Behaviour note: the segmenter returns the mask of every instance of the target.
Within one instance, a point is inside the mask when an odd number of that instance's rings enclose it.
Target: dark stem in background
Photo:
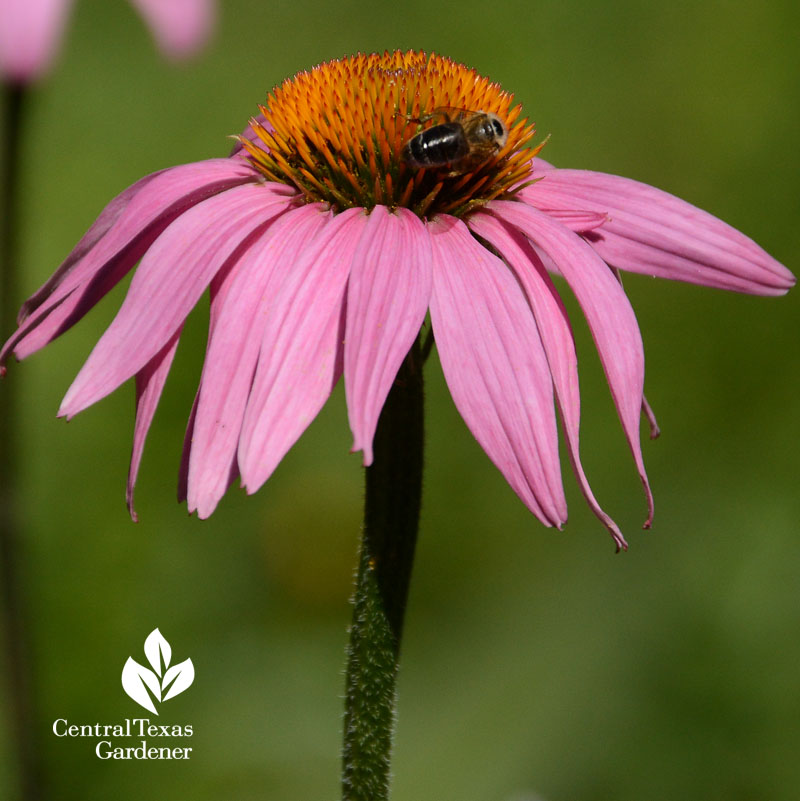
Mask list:
[[[403,621],[411,574],[420,512],[423,453],[423,401],[422,358],[418,341],[406,357],[382,411],[374,442],[374,462],[366,471],[365,514],[348,654],[345,704],[342,795],[344,801],[384,801],[388,800],[390,758],[395,719],[396,682]]]
[[[43,777],[36,733],[36,717],[33,693],[33,666],[30,658],[29,629],[24,586],[24,562],[19,524],[18,491],[19,462],[17,381],[4,381],[0,387],[0,595],[7,679],[7,710],[8,730],[4,738],[10,751],[17,753],[20,798],[24,801],[39,801],[44,798]],[[25,101],[25,89],[18,86],[4,86],[4,95],[0,197],[0,335],[4,339],[11,333],[20,299],[17,285],[19,177],[21,134]]]

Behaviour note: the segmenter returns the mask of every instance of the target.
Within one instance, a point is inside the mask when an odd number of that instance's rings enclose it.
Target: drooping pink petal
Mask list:
[[[46,73],[58,51],[72,0],[0,0],[0,77],[11,83],[25,84],[42,76]]]
[[[141,369],[164,345],[181,325],[216,273],[243,244],[254,230],[287,208],[287,197],[262,185],[246,184],[226,191],[197,204],[172,223],[148,250],[134,276],[124,302],[112,323],[100,339],[64,398],[58,415],[71,417],[109,393]]]
[[[251,121],[242,132],[240,136],[263,150],[268,150],[262,139],[257,134],[254,128],[255,124],[270,132],[275,131],[274,127],[270,121],[266,119],[262,112],[252,118]],[[234,158],[244,150],[243,145],[238,137],[229,155],[229,158]]]
[[[576,352],[571,328],[565,308],[548,274],[533,250],[521,234],[489,214],[479,212],[470,218],[469,227],[493,246],[513,268],[533,312],[550,369],[560,410],[571,462],[581,489],[591,509],[608,529],[619,548],[627,548],[627,543],[617,525],[602,509],[593,495],[582,465],[579,452],[580,400]]]
[[[627,178],[584,170],[553,169],[544,171],[542,179],[521,191],[520,196],[540,209],[559,208],[586,209],[608,214],[610,220],[586,238],[600,256],[611,265],[624,270],[759,295],[783,295],[795,282],[794,276],[748,237],[721,220],[664,191]]]
[[[309,246],[331,217],[331,213],[316,205],[306,205],[283,215],[268,228],[224,277],[215,291],[208,346],[194,415],[188,467],[187,498],[189,512],[197,511],[200,518],[206,518],[212,513],[238,470],[236,456],[244,414],[252,384],[264,330],[275,297],[293,269],[293,261]]]
[[[219,319],[222,305],[225,300],[230,285],[229,276],[238,263],[230,261],[215,275],[209,286],[209,323],[206,349],[207,351]],[[202,385],[202,376],[196,392],[185,432],[179,471],[177,499],[180,504],[188,499],[188,480],[190,456],[194,437],[194,429],[200,392]],[[238,474],[238,465],[233,465],[227,483],[228,487]],[[204,371],[208,360],[204,360]]]
[[[183,58],[193,54],[206,43],[213,29],[216,15],[216,4],[214,0],[131,0],[132,4],[137,7],[149,25],[160,49],[170,58]]]
[[[47,300],[114,225],[128,207],[135,196],[149,183],[165,171],[162,170],[143,177],[123,191],[108,204],[68,256],[44,284],[30,297],[25,301],[19,311],[17,318],[18,325],[22,324]]]
[[[660,429],[657,422],[654,411],[643,393],[642,400],[642,413],[647,421],[650,431],[650,439],[657,439],[660,435]],[[621,286],[623,282],[620,270],[616,268],[611,269]]]
[[[188,474],[191,446],[193,438],[194,426],[199,395],[199,386],[192,405],[185,432],[178,477],[177,498],[178,504],[187,500],[188,492]],[[213,301],[213,281],[210,291]]]
[[[604,225],[609,219],[606,213],[566,209],[542,209],[551,217],[557,220],[569,229],[578,233],[582,233],[595,230]]]
[[[166,381],[167,376],[171,367],[182,329],[180,327],[165,345],[136,375],[136,412],[132,452],[127,484],[126,501],[130,515],[134,522],[139,522],[134,506],[134,491],[146,438]]]
[[[288,450],[314,418],[330,394],[340,375],[344,294],[354,252],[368,219],[362,209],[355,208],[338,213],[291,266],[286,280],[280,287],[268,311],[256,372],[242,427],[238,456],[243,483],[249,493],[255,492],[267,479]]]
[[[220,311],[230,285],[228,278],[237,263],[230,260],[214,277],[209,284],[209,323],[206,349],[208,349],[212,337],[220,316]],[[179,503],[186,501],[188,493],[188,480],[190,456],[194,437],[194,428],[202,380],[202,376],[193,401],[185,432],[179,471],[177,497]],[[233,465],[227,484],[228,487],[238,474],[238,465]],[[204,359],[204,371],[206,366]]]
[[[649,513],[644,527],[650,527],[653,514],[653,500],[643,461],[639,436],[639,419],[642,408],[644,369],[644,356],[641,336],[635,316],[626,295],[610,269],[583,239],[535,208],[518,201],[492,201],[487,208],[521,231],[556,264],[575,295],[585,315],[602,363],[614,402],[646,493]]]
[[[166,226],[193,205],[222,191],[257,179],[255,172],[242,161],[228,159],[214,159],[164,170],[142,179],[113,200],[52,277],[24,304],[20,313],[20,327],[4,346],[0,355],[0,365],[4,364],[12,351],[18,359],[24,358],[50,342],[72,326],[127,274]]]
[[[162,229],[164,218],[173,219],[194,205],[223,191],[245,183],[261,182],[260,175],[242,159],[217,158],[181,165],[156,172],[141,179],[123,192],[108,204],[96,222],[57,271],[23,307],[28,316],[57,291],[67,292],[93,278],[98,269],[108,260],[142,237],[152,242],[160,232],[153,234],[151,228]],[[75,258],[85,250],[87,258]],[[270,185],[272,191],[279,191],[278,185]]]
[[[546,525],[561,526],[567,517],[558,456],[558,437],[553,398],[553,382],[534,318],[522,291],[506,265],[473,238],[463,221],[444,215],[429,223],[434,263],[431,318],[442,368],[453,399],[471,432],[528,508]]]
[[[657,439],[660,435],[660,431],[655,414],[652,408],[643,394],[642,403],[642,412],[647,420],[650,432],[650,439]]]
[[[546,172],[557,169],[554,165],[538,156],[532,161],[532,174],[534,178],[538,178]]]
[[[371,212],[361,240],[355,254],[348,284],[344,356],[345,386],[350,427],[354,434],[352,451],[363,450],[365,467],[373,462],[372,442],[381,410],[400,366],[418,334],[429,305],[432,279],[430,240],[424,225],[416,215],[402,208],[391,214],[384,206],[376,206]]]
[[[188,496],[189,466],[192,447],[194,440],[194,430],[200,393],[202,386],[202,375],[201,380],[196,391],[185,431],[178,477],[177,499],[179,504],[186,501]],[[206,350],[206,354],[220,315],[220,309],[230,283],[226,280],[236,264],[229,262],[229,269],[224,268],[215,275],[209,286],[209,323]],[[233,476],[229,476],[228,487],[238,473],[238,465]],[[205,358],[202,370],[206,370],[207,362]]]

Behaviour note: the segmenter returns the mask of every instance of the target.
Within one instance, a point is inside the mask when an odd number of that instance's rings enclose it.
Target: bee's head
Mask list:
[[[493,133],[493,137],[499,149],[503,147],[506,143],[508,138],[508,129],[501,119],[495,114],[486,114],[489,118],[489,124]]]

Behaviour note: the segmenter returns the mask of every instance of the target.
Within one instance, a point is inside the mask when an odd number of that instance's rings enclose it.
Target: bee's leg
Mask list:
[[[452,122],[447,107],[433,109],[433,112],[420,114],[419,116],[413,116],[412,114],[408,113],[403,114],[398,111],[398,116],[403,116],[409,122],[416,123],[421,126],[433,119],[442,117],[444,122]]]

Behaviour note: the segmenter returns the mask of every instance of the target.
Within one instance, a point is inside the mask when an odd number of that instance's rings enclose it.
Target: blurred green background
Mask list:
[[[798,291],[779,299],[752,298],[630,275],[625,283],[641,324],[648,358],[646,389],[664,434],[643,446],[658,509],[652,532],[640,531],[646,508],[587,330],[573,314],[582,370],[582,454],[595,494],[625,530],[632,548],[621,556],[586,507],[565,462],[570,520],[563,534],[544,528],[531,517],[471,437],[451,402],[435,357],[427,365],[427,474],[420,540],[405,633],[393,782],[395,801],[521,801],[795,800],[800,782],[800,568]],[[118,290],[73,331],[8,374],[22,394],[24,556],[43,760],[53,799],[337,799],[345,634],[360,521],[362,470],[351,446],[341,390],[255,497],[233,488],[209,521],[199,521],[174,502],[183,433],[205,350],[205,303],[190,320],[148,442],[137,493],[140,524],[128,520],[123,497],[133,422],[133,387],[127,386],[67,424],[54,418],[60,399],[123,296]],[[459,4],[222,0],[216,40],[195,62],[175,68],[163,62],[127,1],[78,0],[58,68],[38,89],[31,103],[23,166],[22,301],[52,272],[109,199],[142,175],[170,165],[222,155],[271,87],[300,69],[356,51],[424,47],[463,61],[512,90],[549,142],[544,155],[554,163],[627,175],[672,191],[744,230],[797,273],[800,247],[800,96],[799,13],[795,0],[711,2],[463,2]],[[191,689],[162,708],[162,721],[194,726],[190,762],[100,762],[91,740],[54,737],[52,720],[111,723],[144,714],[120,689],[119,674],[128,655],[143,662],[143,639],[157,625],[172,644],[175,660],[191,657],[198,675]],[[13,749],[0,736],[0,798],[13,798]]]

